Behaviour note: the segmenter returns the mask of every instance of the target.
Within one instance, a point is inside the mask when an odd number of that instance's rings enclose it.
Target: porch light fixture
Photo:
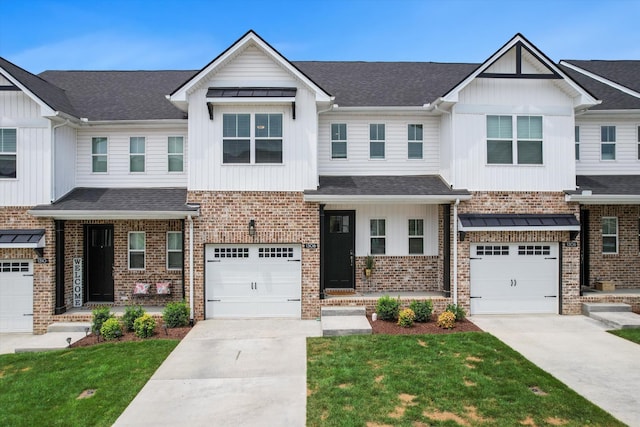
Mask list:
[[[466,236],[466,231],[459,231],[459,239],[460,241],[464,241]]]
[[[248,231],[249,235],[253,237],[255,237],[256,233],[256,223],[254,219],[251,219],[249,222]]]

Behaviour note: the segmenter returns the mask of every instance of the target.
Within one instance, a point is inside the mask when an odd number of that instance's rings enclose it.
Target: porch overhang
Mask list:
[[[33,249],[45,247],[45,229],[2,229],[0,232],[0,248],[29,248]]]
[[[499,231],[561,231],[580,232],[580,224],[577,218],[572,214],[458,214],[459,231],[466,232]]]
[[[579,175],[575,178],[578,189],[574,191],[567,191],[565,197],[566,202],[575,202],[586,205],[636,205],[640,204],[640,175]]]
[[[611,195],[582,193],[580,194],[567,194],[564,199],[568,202],[577,202],[584,205],[636,205],[640,204],[640,195],[621,195],[623,194]]]
[[[329,204],[345,203],[354,204],[441,204],[472,199],[471,194],[465,190],[453,190],[439,175],[420,175],[416,176],[321,176],[317,190],[305,190],[304,195],[305,202],[313,202]]]
[[[39,205],[28,211],[33,217],[45,217],[60,220],[141,220],[145,219],[154,220],[162,220],[181,219],[199,216],[199,206],[186,204],[187,192],[185,188],[78,188],[73,190],[61,199],[49,205]]]

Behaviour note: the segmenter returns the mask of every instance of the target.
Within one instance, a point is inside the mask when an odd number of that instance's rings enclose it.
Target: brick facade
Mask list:
[[[356,292],[405,292],[438,291],[442,290],[440,275],[441,264],[438,256],[375,256],[375,267],[370,277],[366,278],[364,271],[366,257],[356,257]]]
[[[638,265],[640,265],[640,248],[639,229],[640,205],[584,205],[581,209],[589,211],[589,269],[590,285],[599,280],[613,281],[617,287],[639,289],[640,285],[640,275],[638,275]],[[614,254],[602,254],[602,217],[618,217],[618,252]]]
[[[302,192],[236,192],[190,191],[188,195],[188,203],[200,204],[200,216],[194,219],[194,293],[195,319],[200,320],[205,318],[204,303],[205,299],[204,248],[206,244],[226,243],[231,244],[277,244],[316,244],[317,248],[302,248],[302,319],[317,318],[320,314],[319,279],[320,252],[319,245],[319,205],[312,203],[304,203]],[[251,218],[256,221],[256,235],[252,237],[248,233],[248,225]],[[188,259],[188,251],[189,245],[188,240],[185,244],[185,255]],[[188,275],[185,280],[188,285],[189,281]]]

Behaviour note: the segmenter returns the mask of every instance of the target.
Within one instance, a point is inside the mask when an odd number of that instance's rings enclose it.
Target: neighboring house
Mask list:
[[[569,61],[555,64],[519,33],[481,64],[329,62],[291,62],[251,30],[200,71],[47,71],[36,76],[0,58],[0,331],[31,331],[39,333],[74,307],[101,304],[125,305],[137,300],[152,305],[186,299],[196,320],[215,317],[275,317],[316,318],[321,306],[356,302],[373,307],[376,297],[328,298],[332,292],[401,294],[404,299],[433,297],[438,308],[454,301],[473,313],[580,313],[580,303],[597,297],[582,294],[596,279],[614,281],[619,287],[640,289],[640,280],[634,271],[640,257],[640,100],[637,61]],[[637,303],[640,297],[600,294],[598,298]],[[368,254],[377,261],[371,278],[362,271]],[[153,286],[148,295],[138,296],[133,291],[142,282]],[[155,292],[155,283],[169,283],[170,294]]]

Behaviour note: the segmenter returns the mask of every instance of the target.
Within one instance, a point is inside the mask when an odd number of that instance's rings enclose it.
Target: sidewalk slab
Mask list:
[[[36,335],[25,333],[0,333],[0,354],[41,351],[56,350],[67,348],[68,346],[67,338],[71,338],[71,344],[86,336],[85,332],[52,332],[41,335]]]

